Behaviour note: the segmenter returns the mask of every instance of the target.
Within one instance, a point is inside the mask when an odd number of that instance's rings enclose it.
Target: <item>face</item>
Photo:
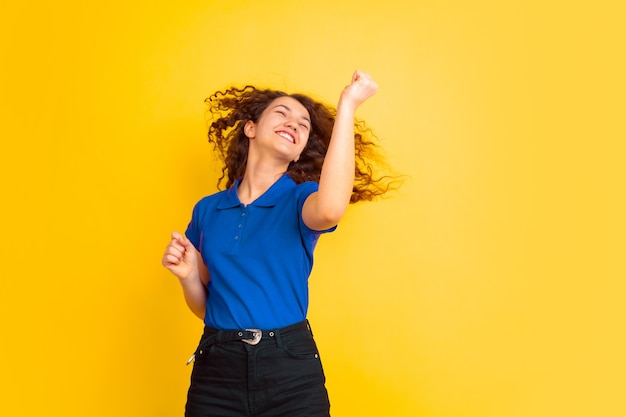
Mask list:
[[[307,144],[311,127],[310,115],[304,106],[298,101],[290,97],[284,96],[273,100],[263,112],[256,123],[249,121],[244,128],[244,132],[250,140],[250,149],[255,151],[266,152],[287,162],[296,161]]]

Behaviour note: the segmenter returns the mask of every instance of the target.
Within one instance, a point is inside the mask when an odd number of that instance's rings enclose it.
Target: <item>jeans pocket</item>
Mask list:
[[[287,355],[293,358],[305,360],[309,359],[319,359],[319,353],[315,341],[311,338],[297,338],[285,342],[283,348]]]

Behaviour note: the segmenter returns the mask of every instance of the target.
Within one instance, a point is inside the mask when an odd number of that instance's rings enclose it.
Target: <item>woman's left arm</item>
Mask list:
[[[310,195],[305,202],[303,208],[303,221],[310,228],[314,230],[324,230],[336,225],[344,215],[349,203],[353,191],[355,166],[354,118],[357,107],[377,92],[378,87],[368,73],[356,70],[352,77],[351,83],[342,90],[337,108],[337,113],[329,145],[322,168],[318,191]]]

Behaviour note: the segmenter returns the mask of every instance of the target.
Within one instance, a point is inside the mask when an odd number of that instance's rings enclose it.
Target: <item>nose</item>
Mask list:
[[[292,119],[290,119],[285,122],[286,126],[287,126],[295,131],[297,130],[297,128],[298,124],[296,120]]]

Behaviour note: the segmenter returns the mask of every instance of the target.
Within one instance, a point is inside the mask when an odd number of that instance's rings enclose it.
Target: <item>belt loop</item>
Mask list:
[[[274,335],[275,335],[276,345],[278,348],[282,348],[282,341],[281,337],[280,330],[277,329],[273,331]]]
[[[313,337],[313,333],[308,319],[307,317],[306,321],[306,325],[312,337]]]

